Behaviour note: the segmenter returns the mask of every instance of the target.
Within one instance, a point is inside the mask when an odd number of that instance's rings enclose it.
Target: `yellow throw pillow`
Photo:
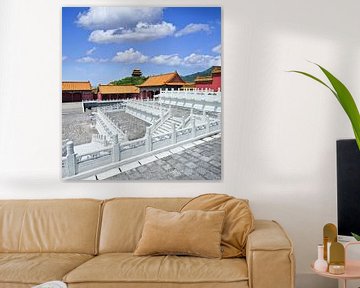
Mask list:
[[[224,211],[207,211],[191,210],[183,212],[170,212],[150,207],[146,208],[145,220],[141,237],[133,254],[138,256],[151,255],[187,255],[211,258],[221,258],[221,236],[225,213]]]
[[[181,211],[196,210],[216,211],[220,210],[226,212],[223,229],[221,245],[223,252],[222,257],[224,258],[241,257],[246,256],[246,245],[248,234],[254,230],[254,218],[248,204],[248,200],[241,200],[225,194],[203,194],[191,200],[182,207]]]

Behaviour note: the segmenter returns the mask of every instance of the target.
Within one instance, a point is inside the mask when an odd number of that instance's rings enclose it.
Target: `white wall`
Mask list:
[[[300,76],[284,72],[290,69],[302,69],[320,74],[307,60],[321,63],[346,83],[358,100],[360,93],[360,16],[360,2],[356,0],[336,1],[316,0],[297,1],[277,0],[225,0],[221,1],[209,0],[177,1],[103,0],[82,1],[70,0],[55,1],[43,0],[1,0],[0,7],[0,198],[46,198],[87,197],[104,198],[118,196],[192,196],[207,192],[226,193],[250,199],[256,218],[269,218],[277,220],[285,227],[294,241],[297,260],[298,287],[327,287],[320,278],[311,274],[309,265],[316,255],[316,244],[320,242],[322,226],[328,222],[336,222],[336,178],[335,139],[352,137],[350,126],[339,105],[326,89]],[[223,59],[224,93],[223,180],[219,182],[193,182],[81,183],[64,183],[60,181],[61,105],[60,101],[61,61],[61,5],[85,6],[91,3],[131,5],[141,4],[156,5],[223,5],[223,39],[224,55]]]

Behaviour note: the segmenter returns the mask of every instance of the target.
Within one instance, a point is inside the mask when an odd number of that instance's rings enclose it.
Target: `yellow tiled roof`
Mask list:
[[[160,86],[173,84],[170,82],[177,76],[181,77],[176,73],[178,72],[173,72],[171,73],[163,74],[159,75],[151,76],[143,83],[140,85],[137,86],[140,87],[159,86]],[[182,82],[176,81],[174,85],[181,85],[185,82],[183,80]]]
[[[168,82],[170,83],[165,83],[165,85],[172,86],[183,86],[184,84],[184,82]]]
[[[62,84],[62,91],[90,91],[92,90],[91,85],[89,81],[84,82],[78,81],[63,81]]]
[[[102,94],[126,94],[139,93],[140,91],[141,90],[137,87],[133,85],[99,85],[99,92]]]

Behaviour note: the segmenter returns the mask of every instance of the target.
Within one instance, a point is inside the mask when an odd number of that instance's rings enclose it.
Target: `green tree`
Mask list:
[[[147,80],[148,77],[141,76],[139,77],[126,77],[122,79],[112,81],[110,84],[121,86],[122,85],[139,85],[143,83]]]

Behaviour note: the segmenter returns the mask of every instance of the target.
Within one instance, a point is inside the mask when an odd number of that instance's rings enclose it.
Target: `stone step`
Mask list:
[[[171,123],[179,124],[182,122],[176,119],[171,118],[167,120]]]
[[[159,130],[158,128],[157,132],[164,133],[170,132],[170,130],[168,129],[162,128],[164,127],[159,127]]]

